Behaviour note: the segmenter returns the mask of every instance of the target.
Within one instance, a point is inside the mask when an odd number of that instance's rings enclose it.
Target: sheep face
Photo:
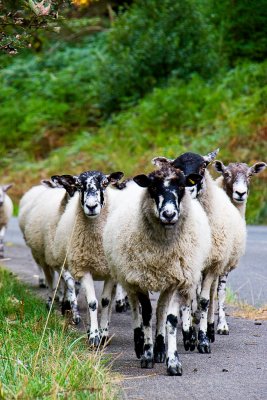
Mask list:
[[[77,191],[79,192],[80,196],[81,205],[85,215],[90,218],[96,218],[100,214],[101,210],[104,205],[104,193],[106,188],[110,183],[114,184],[123,177],[123,172],[116,172],[106,175],[99,171],[87,171],[77,176],[68,175],[56,176],[52,176],[51,178],[54,183],[59,187],[64,187],[71,197]]]
[[[6,185],[0,186],[0,207],[3,206],[5,197],[5,193],[9,190],[8,189],[12,187],[12,184],[10,184]]]
[[[245,163],[231,163],[226,167],[221,161],[217,160],[214,165],[216,171],[222,174],[223,178],[223,182],[224,188],[229,197],[236,203],[242,203],[246,201],[248,196],[251,177],[256,174],[264,170],[267,164],[263,162],[259,162],[250,167]]]
[[[153,172],[148,175],[138,175],[132,179],[140,186],[147,189],[149,195],[152,200],[154,217],[160,220],[161,224],[167,228],[171,228],[177,223],[180,213],[180,204],[185,192],[185,187],[195,185],[197,180],[202,178],[194,174],[186,178],[181,171],[170,166],[164,166],[159,170]]]
[[[206,155],[207,156],[202,156],[198,154],[189,152],[185,153],[181,155],[175,159],[168,159],[164,157],[157,157],[152,160],[153,164],[158,166],[169,165],[179,169],[184,172],[185,176],[189,176],[191,174],[195,174],[199,175],[203,177],[206,169],[208,165],[212,162],[218,153],[219,149],[216,150]],[[204,189],[205,183],[203,179],[199,180],[197,184],[187,189],[189,191],[192,198],[196,198]]]

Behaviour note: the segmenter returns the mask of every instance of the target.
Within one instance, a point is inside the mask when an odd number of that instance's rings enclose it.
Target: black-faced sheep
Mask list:
[[[209,223],[206,215],[199,203],[191,198],[185,190],[185,186],[191,186],[202,177],[195,175],[189,175],[186,179],[182,172],[168,165],[147,175],[139,175],[133,178],[134,182],[130,182],[117,199],[118,205],[109,215],[104,231],[104,247],[106,256],[115,281],[120,282],[127,291],[133,316],[134,339],[136,355],[141,359],[141,368],[151,368],[154,364],[154,357],[160,361],[164,361],[165,355],[165,325],[167,316],[168,343],[167,364],[167,370],[170,375],[182,375],[182,368],[177,351],[176,338],[178,305],[177,300],[189,311],[191,304],[191,296],[194,291],[199,280],[204,263],[209,253],[211,244]],[[152,309],[149,297],[149,291],[159,291],[160,295],[157,318],[164,324],[157,324],[156,343],[153,352],[152,327],[151,323]],[[184,332],[189,332],[190,322],[187,318],[183,325]],[[139,304],[143,312],[139,315]],[[168,313],[165,311],[169,303]],[[188,316],[190,318],[190,310]]]

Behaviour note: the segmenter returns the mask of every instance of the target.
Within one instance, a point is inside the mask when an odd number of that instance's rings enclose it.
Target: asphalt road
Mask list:
[[[183,377],[170,377],[166,375],[166,365],[157,363],[153,370],[142,370],[133,350],[133,338],[130,312],[117,315],[114,311],[111,325],[112,341],[106,352],[112,355],[112,367],[114,371],[118,371],[124,378],[122,382],[122,398],[134,400],[144,399],[149,400],[173,399],[188,400],[242,400],[267,400],[267,322],[262,320],[261,325],[255,325],[254,321],[228,317],[230,332],[229,336],[216,336],[216,341],[212,345],[212,353],[203,355],[196,352],[188,353],[184,351],[180,332],[178,340],[178,350],[183,366]],[[245,256],[241,260],[240,265],[230,276],[229,282],[231,287],[238,292],[238,296],[252,304],[267,304],[267,227],[249,227],[247,249]],[[29,250],[25,245],[18,228],[16,219],[13,219],[9,227],[6,238],[6,255],[7,259],[3,264],[18,275],[21,279],[30,284],[39,295],[45,297],[46,290],[37,288],[38,276],[38,269],[33,261]],[[82,321],[78,329],[85,333],[87,321],[85,301],[82,293],[80,299],[82,315]],[[97,282],[97,290],[100,294],[102,284]],[[156,296],[152,296],[152,302],[155,308]]]

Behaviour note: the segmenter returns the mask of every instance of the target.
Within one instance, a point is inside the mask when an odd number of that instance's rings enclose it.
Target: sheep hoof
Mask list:
[[[222,335],[229,335],[229,330],[225,328],[226,329],[217,329],[217,334]]]
[[[135,328],[134,331],[134,336],[135,352],[138,359],[140,359],[144,352],[144,334],[142,330],[142,328]]]
[[[183,333],[183,337],[184,347],[186,351],[191,350],[189,351],[194,351],[196,346],[197,339],[196,335],[196,331],[194,327],[190,327],[188,332],[183,330],[182,333]]]
[[[175,351],[174,358],[175,359],[170,360],[168,357],[167,362],[167,371],[168,375],[173,376],[182,376],[182,365],[179,359],[177,351]]]
[[[64,301],[62,301],[61,310],[62,315],[65,315],[66,312],[71,310],[71,306],[70,301],[66,300]]]
[[[100,337],[98,336],[94,336],[96,337],[90,337],[88,338],[89,342],[89,347],[94,348],[98,348],[100,344]]]
[[[212,323],[208,323],[207,330],[207,336],[212,344],[215,340],[215,326],[214,322]]]
[[[47,288],[47,286],[45,280],[46,279],[40,278],[39,279],[39,288]]]
[[[110,344],[110,340],[109,336],[102,336],[101,339],[100,345],[105,347],[109,345]]]
[[[46,307],[47,311],[51,311],[50,310],[52,306],[52,298],[50,297],[49,296],[46,302]]]
[[[207,354],[211,353],[210,343],[209,339],[204,332],[200,330],[198,336],[198,340],[199,342],[197,347],[199,352],[199,353],[203,354],[207,353]]]
[[[151,351],[149,356],[144,354],[141,359],[141,368],[143,368],[152,369],[154,366],[154,362],[153,355],[151,355]]]
[[[155,363],[164,363],[166,358],[166,352],[165,347],[164,338],[162,335],[158,335],[156,338],[154,348],[154,359]]]
[[[81,320],[81,316],[78,314],[79,315],[74,315],[72,319],[73,323],[73,324],[78,325],[79,324]]]

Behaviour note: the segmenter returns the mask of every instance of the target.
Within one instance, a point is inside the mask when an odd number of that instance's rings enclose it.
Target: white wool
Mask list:
[[[154,291],[162,291],[174,284],[182,291],[190,292],[199,280],[202,268],[210,250],[210,230],[207,217],[199,203],[193,200],[186,192],[181,202],[180,209],[181,213],[178,221],[174,228],[167,230],[159,223],[144,223],[144,218],[148,210],[154,207],[154,201],[150,199],[147,191],[133,183],[121,192],[118,206],[114,207],[108,218],[104,231],[104,249],[113,277],[127,288]]]
[[[13,214],[13,204],[11,198],[5,192],[4,202],[2,206],[0,208],[0,229],[4,228],[2,227],[7,227],[7,225],[9,221]]]

